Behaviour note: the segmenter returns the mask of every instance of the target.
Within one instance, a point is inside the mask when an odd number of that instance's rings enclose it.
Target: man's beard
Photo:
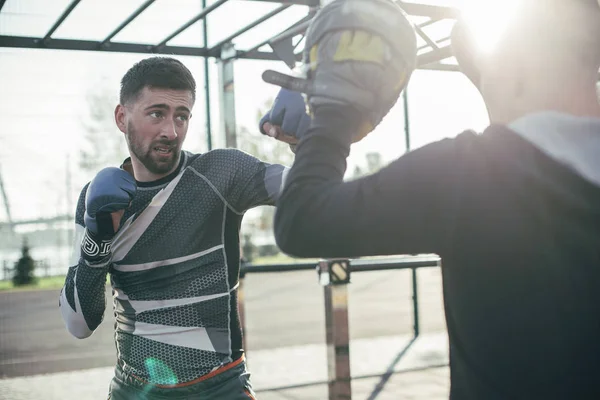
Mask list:
[[[148,171],[154,174],[159,175],[168,173],[173,170],[179,161],[180,157],[180,150],[177,146],[177,141],[172,141],[162,140],[151,143],[146,149],[142,144],[135,128],[130,121],[127,126],[127,139],[129,148],[131,152],[144,166]],[[171,151],[168,157],[160,157],[154,148],[161,145],[170,147]]]

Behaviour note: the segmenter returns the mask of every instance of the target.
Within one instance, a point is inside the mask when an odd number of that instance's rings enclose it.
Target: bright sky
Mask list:
[[[0,167],[14,220],[65,214],[68,195],[74,204],[80,189],[90,177],[77,170],[78,155],[84,134],[83,121],[87,114],[86,94],[109,87],[117,96],[120,78],[132,64],[148,55],[99,52],[75,52],[43,50],[0,49],[0,141]],[[483,104],[477,92],[461,74],[449,72],[418,71],[413,75],[408,89],[410,114],[411,142],[413,149],[444,137],[452,137],[466,129],[483,129],[488,121]],[[143,0],[110,0],[100,1],[83,0],[53,37],[63,38],[78,37],[91,40],[102,39],[128,15],[141,4]],[[200,11],[199,0],[158,0],[131,25],[115,37],[113,41],[157,43]],[[236,113],[238,128],[243,126],[255,131],[257,107],[276,95],[277,88],[263,83],[259,75],[266,69],[288,70],[282,62],[270,62],[238,60],[235,64]],[[7,0],[0,16],[0,35],[43,35],[71,0]],[[377,130],[352,148],[349,171],[357,164],[363,164],[366,152],[381,152],[385,161],[391,161],[405,151],[403,104],[401,99]],[[231,0],[209,16],[209,46],[278,6],[274,3]],[[202,58],[178,57],[191,69],[198,83],[198,99],[184,148],[194,151],[206,151]],[[235,41],[237,48],[248,48],[277,33],[307,14],[306,7],[295,6],[285,11],[271,21],[259,26]],[[223,146],[223,134],[220,126],[217,65],[210,59],[213,144]],[[195,24],[169,45],[202,46],[201,24]],[[66,193],[67,160],[71,162],[72,192]],[[0,220],[6,220],[3,202],[0,198]],[[430,3],[455,4],[460,1],[440,1]],[[121,135],[115,126],[114,135]]]

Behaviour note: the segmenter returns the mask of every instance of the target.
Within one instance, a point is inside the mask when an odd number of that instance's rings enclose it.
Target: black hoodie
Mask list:
[[[299,257],[350,257],[399,254],[436,253],[442,257],[443,290],[450,347],[451,399],[600,399],[600,121],[555,114],[532,115],[515,122],[511,127],[492,125],[481,134],[469,132],[422,147],[403,156],[375,174],[354,181],[343,182],[352,131],[359,125],[355,117],[324,109],[316,117],[309,132],[297,147],[296,159],[279,200],[275,221],[276,241],[283,251]]]

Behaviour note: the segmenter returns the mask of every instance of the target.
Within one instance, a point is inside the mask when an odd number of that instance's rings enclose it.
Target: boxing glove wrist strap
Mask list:
[[[81,255],[86,261],[93,262],[101,261],[111,255],[112,249],[112,238],[101,238],[86,229],[83,238],[81,246]]]

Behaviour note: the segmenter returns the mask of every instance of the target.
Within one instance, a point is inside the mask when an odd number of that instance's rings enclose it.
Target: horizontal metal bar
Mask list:
[[[51,36],[68,16],[70,14],[80,1],[81,0],[73,0],[69,6],[67,8],[61,15],[50,29],[46,34],[42,40],[47,41]]]
[[[269,52],[255,51],[251,52],[243,51],[238,51],[235,58],[241,59],[260,60],[266,60],[281,61],[277,55],[273,52]],[[302,54],[298,53],[296,57],[297,62],[302,60]]]
[[[436,40],[435,43],[436,44],[435,48],[439,48],[439,45],[450,40],[451,38],[450,36],[446,36]],[[428,44],[426,44],[417,48],[417,50],[418,52],[424,49],[432,47]]]
[[[272,17],[280,13],[292,5],[283,5],[275,9],[253,22],[240,29],[232,34],[211,47],[209,50],[209,54],[215,54],[215,52],[219,50],[222,45],[229,42],[253,28]]]
[[[430,63],[432,64],[425,65],[419,68],[419,69],[426,70],[445,71],[452,72],[460,72],[459,66],[458,65],[450,64],[434,63]]]
[[[435,42],[420,28],[420,27],[416,26],[414,28],[416,32],[427,44],[430,47],[437,50],[439,48]]]
[[[251,52],[238,51],[236,58],[240,59],[253,60],[269,60],[280,61],[278,57],[272,52],[261,52],[257,51]],[[428,70],[450,71],[451,72],[459,71],[458,66],[450,64],[442,64],[435,60],[426,64],[418,65],[417,69]],[[296,54],[296,59],[301,62],[302,58],[302,54],[298,53],[300,54]],[[444,59],[448,57],[444,57]]]
[[[452,49],[451,51],[451,46],[446,46],[423,54],[422,54],[417,57],[417,66],[419,67],[436,62],[440,61],[453,56]]]
[[[418,27],[423,28],[431,25],[441,20],[442,19],[432,18],[422,23],[417,25]]]
[[[293,38],[295,36],[300,34],[304,34],[310,25],[311,21],[310,20],[299,24],[291,29],[288,30],[270,39],[267,43],[275,43],[289,38]]]
[[[201,12],[178,29],[160,42],[156,47],[157,48],[163,47],[168,42],[195,23],[200,20],[206,17],[209,13],[213,11],[228,1],[229,0],[217,0],[216,2],[205,8]]]
[[[21,48],[44,49],[72,50],[91,51],[104,51],[113,52],[136,53],[165,54],[188,56],[198,56],[203,57],[207,55],[206,48],[171,46],[167,46],[157,49],[152,45],[130,43],[108,42],[105,46],[101,46],[101,42],[97,41],[76,40],[68,39],[51,39],[45,42],[40,38],[9,36],[0,36],[0,47]]]
[[[408,14],[412,16],[416,16],[427,17],[435,19],[454,19],[458,18],[460,14],[460,10],[456,8],[451,7],[439,6],[423,4],[411,3],[407,3],[398,0],[397,2],[400,7]]]
[[[316,7],[320,4],[319,0],[247,0],[250,1],[265,2],[274,3],[285,4],[296,5],[300,5],[312,7]]]
[[[311,263],[284,264],[274,264],[260,265],[246,264],[242,265],[241,269],[241,273],[262,273],[285,272],[289,272],[307,270],[316,270],[317,263],[316,261]]]
[[[409,269],[439,266],[440,257],[407,257],[407,258],[384,260],[377,260],[359,259],[351,260],[350,267],[350,272],[364,272],[368,271]],[[286,264],[272,264],[262,265],[244,264],[242,267],[243,273],[261,273],[288,272],[306,270],[316,270],[318,261],[308,263]]]
[[[395,270],[410,269],[430,267],[435,267],[439,266],[440,258],[438,257],[433,257],[423,258],[419,257],[415,259],[411,258],[387,261],[375,260],[352,260],[350,266],[351,273],[358,272],[378,271],[385,270]]]
[[[154,0],[148,0],[143,4],[135,11],[124,21],[104,39],[101,43],[102,46],[109,41],[129,24],[147,8],[156,1]]]
[[[314,14],[310,13],[295,23],[290,27],[286,29],[277,35],[266,40],[254,46],[246,51],[246,53],[251,53],[257,50],[261,47],[267,44],[272,43],[279,39],[280,41],[282,36],[293,32],[293,36],[300,34],[305,32],[311,19],[312,19]],[[301,25],[304,29],[297,33],[297,28]]]
[[[62,222],[64,221],[71,222],[74,220],[74,216],[70,215],[61,215],[53,217],[25,220],[20,220],[14,221],[9,218],[9,222],[0,222],[0,231],[4,229],[9,228],[13,226],[27,225],[38,224],[51,224],[57,222]]]

